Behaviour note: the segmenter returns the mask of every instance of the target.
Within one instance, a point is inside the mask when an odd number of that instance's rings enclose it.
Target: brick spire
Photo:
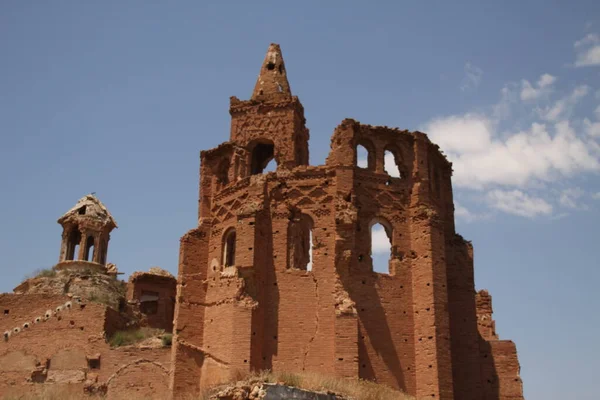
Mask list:
[[[287,100],[292,98],[291,90],[287,78],[285,66],[280,47],[278,44],[271,43],[269,47],[261,68],[258,79],[253,92],[251,99],[260,101],[269,100]]]

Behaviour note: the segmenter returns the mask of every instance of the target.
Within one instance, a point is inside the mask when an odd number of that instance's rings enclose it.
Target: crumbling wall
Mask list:
[[[517,354],[516,345],[511,340],[500,340],[495,330],[495,323],[493,319],[492,298],[486,290],[481,290],[476,294],[477,316],[479,335],[479,345],[481,365],[481,380],[483,389],[484,399],[489,400],[523,400],[522,381],[520,377],[520,366]]]
[[[231,127],[230,141],[201,154],[199,210],[199,227],[182,237],[175,331],[173,389],[175,396],[198,393],[199,388],[231,378],[236,372],[262,369],[308,371],[374,380],[405,391],[419,398],[454,399],[511,398],[515,384],[507,383],[516,359],[506,344],[480,339],[474,285],[472,247],[455,233],[451,164],[424,133],[366,125],[347,118],[336,128],[331,140],[331,150],[324,166],[308,167],[308,137],[303,108],[297,98],[292,96],[279,46],[270,46],[250,102],[230,98]],[[373,271],[371,228],[376,222],[382,225],[392,244],[387,274]],[[496,376],[505,387],[495,390],[483,387],[488,376]],[[262,173],[271,158],[277,161],[276,172]],[[367,149],[366,166],[358,157],[357,146]],[[391,171],[385,157],[391,157],[398,173]],[[485,349],[489,361],[481,361]]]
[[[164,348],[143,350],[134,347],[112,350],[106,340],[111,330],[123,327],[123,321],[117,312],[101,304],[85,302],[66,296],[41,294],[1,294],[0,299],[0,330],[11,333],[0,341],[0,368],[2,376],[0,383],[0,396],[7,394],[18,395],[39,391],[39,387],[33,384],[66,384],[80,388],[83,395],[84,386],[95,385],[101,387],[121,366],[133,362],[141,357],[160,363],[166,370],[170,370],[170,349]],[[165,377],[161,379],[167,387],[169,380]],[[123,378],[123,383],[130,378]]]
[[[131,303],[135,303],[143,316],[142,324],[154,328],[163,329],[168,332],[172,332],[173,326],[174,312],[177,282],[174,277],[164,271],[165,274],[137,272],[131,276],[127,285],[127,300]],[[163,271],[158,268],[157,271]]]
[[[473,246],[458,235],[454,235],[447,241],[448,279],[448,288],[453,374],[455,392],[461,394],[465,400],[470,399],[477,400],[481,398],[482,385],[481,380],[481,370],[479,350],[479,335],[477,329],[477,318],[476,313],[473,262]]]

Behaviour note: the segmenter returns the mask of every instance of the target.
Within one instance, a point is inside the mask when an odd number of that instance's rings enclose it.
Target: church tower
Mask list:
[[[362,124],[347,118],[333,132],[330,152],[324,165],[310,166],[303,105],[292,93],[279,44],[270,44],[250,100],[230,99],[231,128],[229,141],[201,153],[198,225],[181,238],[173,344],[171,384],[174,398],[198,394],[204,388],[230,380],[242,372],[266,370],[311,373],[369,380],[390,386],[418,398],[445,400],[494,400],[523,399],[515,345],[491,335],[479,336],[471,244],[455,233],[451,164],[425,133]],[[273,159],[277,165],[275,171],[266,167]],[[358,151],[361,146],[367,153],[363,161]],[[483,309],[481,319],[492,313]],[[382,236],[375,236],[379,225]]]

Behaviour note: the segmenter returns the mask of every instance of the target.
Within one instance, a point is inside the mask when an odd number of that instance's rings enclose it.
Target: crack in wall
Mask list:
[[[319,330],[319,309],[320,303],[318,285],[318,281],[315,275],[311,273],[315,286],[316,305],[315,316],[315,332],[309,340],[306,346],[304,356],[302,370],[306,370],[306,360],[307,360],[311,344],[313,343]]]
[[[178,344],[179,344],[197,351],[201,353],[204,357],[211,359],[216,362],[224,366],[228,367],[231,365],[230,364],[223,360],[216,357],[202,348],[198,346],[192,344],[180,339],[177,340]]]

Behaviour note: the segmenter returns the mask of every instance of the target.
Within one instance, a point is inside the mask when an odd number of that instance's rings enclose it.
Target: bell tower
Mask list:
[[[309,132],[305,125],[304,109],[298,98],[292,95],[291,89],[287,78],[287,73],[280,46],[276,44],[271,44],[260,69],[259,75],[250,100],[242,101],[235,97],[230,98],[231,129],[230,142],[248,151],[245,170],[247,175],[261,174],[270,160],[275,159],[278,168],[289,169],[302,165],[308,165],[309,158],[308,147]]]
[[[59,264],[64,262],[73,261],[81,261],[99,264],[105,267],[109,240],[110,238],[110,232],[118,226],[115,221],[102,202],[92,194],[89,194],[80,199],[76,205],[59,218],[57,222],[62,225],[63,230],[59,260]]]

